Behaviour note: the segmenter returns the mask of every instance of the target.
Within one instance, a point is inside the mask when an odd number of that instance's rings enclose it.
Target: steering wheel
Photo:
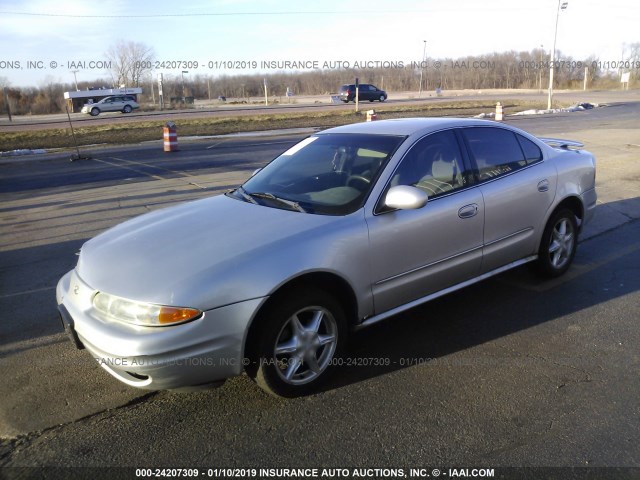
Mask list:
[[[359,183],[364,184],[364,186],[366,189],[371,182],[372,181],[368,178],[360,175],[351,175],[347,178],[346,185],[348,186],[352,186],[351,183],[356,182],[356,183],[361,182]],[[356,187],[354,186],[354,188],[358,188]]]

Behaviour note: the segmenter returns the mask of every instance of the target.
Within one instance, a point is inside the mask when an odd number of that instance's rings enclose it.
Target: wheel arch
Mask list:
[[[575,215],[578,221],[578,227],[580,231],[584,217],[584,206],[580,198],[576,195],[572,195],[565,198],[560,202],[556,206],[548,215],[545,221],[545,227],[551,217],[557,212],[565,208],[571,210]]]
[[[250,324],[243,348],[244,357],[250,358],[256,350],[257,342],[260,337],[261,316],[282,298],[298,289],[309,287],[318,288],[334,296],[344,310],[348,323],[348,327],[352,326],[358,318],[358,304],[355,292],[350,283],[338,274],[324,271],[317,271],[305,273],[289,280],[277,288],[260,307]]]
[[[562,200],[553,208],[548,210],[547,214],[541,226],[537,242],[536,253],[538,252],[541,246],[544,232],[551,218],[559,211],[564,209],[568,209],[573,212],[576,217],[578,225],[578,232],[580,232],[583,223],[584,215],[584,205],[578,196],[574,195],[569,195]]]

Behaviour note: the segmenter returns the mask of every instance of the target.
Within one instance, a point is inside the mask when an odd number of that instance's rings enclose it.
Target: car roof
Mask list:
[[[450,118],[432,117],[430,118],[407,118],[383,120],[357,123],[333,128],[317,133],[319,134],[340,133],[360,133],[384,135],[399,135],[408,136],[416,134],[425,134],[445,128],[476,126],[503,126],[503,124],[489,120],[458,118]]]

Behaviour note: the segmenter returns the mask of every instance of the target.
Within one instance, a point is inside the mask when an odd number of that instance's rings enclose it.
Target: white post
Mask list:
[[[264,83],[265,101],[265,106],[268,106],[268,100],[267,83],[266,79],[265,77],[263,81]]]
[[[359,85],[356,85],[355,104],[355,111],[358,112],[359,110]]]

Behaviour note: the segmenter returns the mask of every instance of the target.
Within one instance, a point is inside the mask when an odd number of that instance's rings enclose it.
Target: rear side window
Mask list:
[[[479,180],[484,181],[510,173],[527,165],[523,152],[515,133],[505,129],[489,127],[473,127],[462,130],[476,164]]]
[[[527,164],[535,163],[542,160],[542,153],[539,147],[535,143],[523,136],[516,134],[522,148]]]

